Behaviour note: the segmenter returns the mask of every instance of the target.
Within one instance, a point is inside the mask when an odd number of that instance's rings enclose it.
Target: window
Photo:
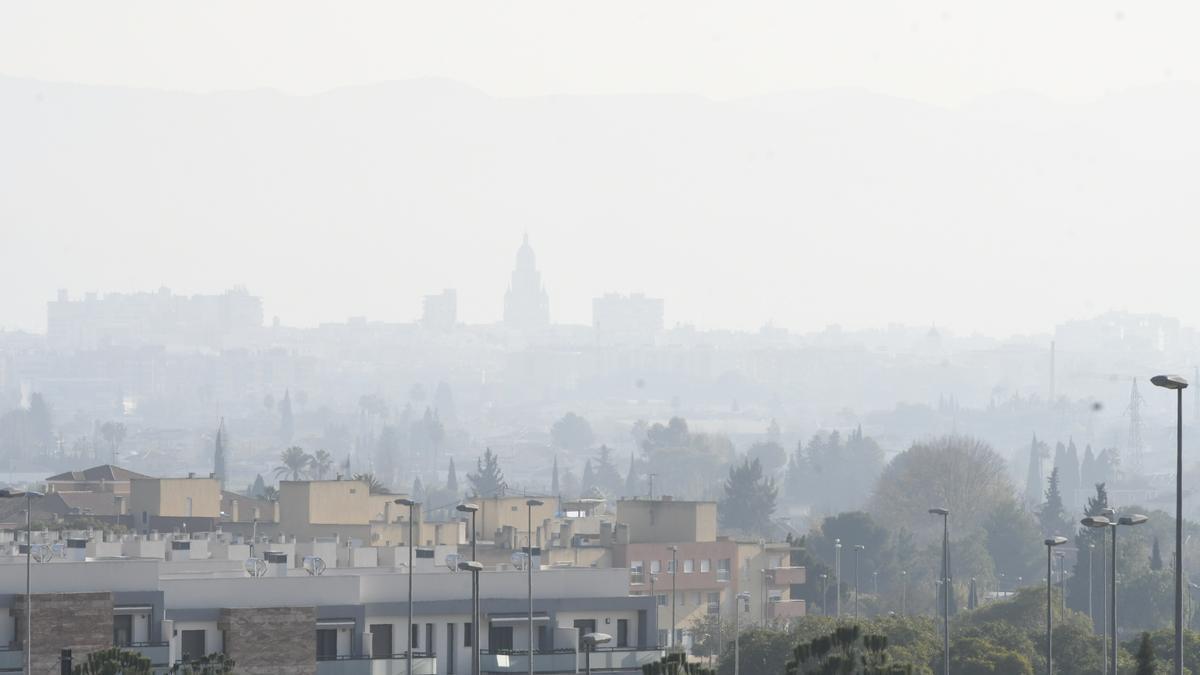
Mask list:
[[[700,573],[706,573],[710,572],[710,559],[700,559]]]
[[[778,602],[782,600],[782,590],[778,589],[768,590],[768,602]]]
[[[512,512],[517,512],[518,510],[518,506],[512,506],[511,509]]]
[[[539,651],[548,650],[551,642],[548,632],[548,627],[544,624],[537,626],[536,641],[534,649]]]
[[[185,630],[181,631],[181,639],[182,661],[187,661],[199,659],[207,655],[205,630],[201,629],[194,630]]]
[[[720,613],[721,592],[709,592],[707,595],[707,613],[710,615],[716,615]]]
[[[318,629],[316,632],[317,637],[316,642],[316,656],[317,660],[329,660],[336,659],[337,653],[337,629]]]
[[[456,623],[447,623],[446,628],[446,671],[447,675],[453,675],[455,672],[455,663],[456,641],[455,633]]]
[[[419,646],[420,625],[415,623],[411,625],[410,643],[412,651],[419,651]]]
[[[394,654],[392,640],[392,624],[371,624],[369,628],[372,638],[372,654],[374,658],[378,658],[390,656]]]
[[[463,647],[472,647],[473,633],[473,627],[471,622],[465,622],[463,625]]]
[[[747,580],[750,578],[751,562],[751,557],[746,557],[744,563],[742,570],[742,577]]]
[[[428,655],[432,655],[434,651],[435,642],[434,623],[426,623],[426,639],[424,652]]]
[[[643,565],[642,561],[632,561],[630,564],[630,569],[631,583],[638,584],[645,583],[645,576],[643,570]]]
[[[731,563],[731,559],[722,559],[718,561],[717,578],[720,581],[729,581],[730,577]]]
[[[693,595],[693,604],[697,605],[697,606],[701,604],[702,600],[701,599],[701,592],[696,591]]]
[[[491,626],[488,635],[488,649],[491,653],[506,652],[511,652],[513,648],[513,628],[510,626]]]
[[[676,560],[667,561],[667,573],[672,575],[675,571]]]
[[[126,614],[113,616],[113,645],[119,647],[126,647],[130,646],[132,642],[133,624],[133,616]]]
[[[667,629],[659,629],[657,632],[657,646],[661,648],[667,646],[668,638],[669,634]]]
[[[650,562],[650,568],[651,574],[659,574],[661,570],[661,564],[659,560],[654,560]]]
[[[579,640],[579,649],[583,651],[583,644],[582,639],[584,635],[596,632],[596,621],[593,619],[575,619],[572,625],[578,630]]]
[[[683,560],[683,573],[689,574],[694,572],[694,560],[690,559]]]
[[[666,594],[656,594],[657,602],[657,606],[668,606],[668,598]]]
[[[628,647],[628,630],[629,628],[627,619],[618,619],[617,622],[616,646],[619,648]]]

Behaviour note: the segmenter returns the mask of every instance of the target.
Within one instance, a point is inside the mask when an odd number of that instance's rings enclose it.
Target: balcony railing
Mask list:
[[[780,600],[767,603],[768,618],[773,620],[778,619],[789,619],[802,617],[806,615],[806,604],[804,600]]]
[[[639,571],[630,571],[630,584],[642,584],[646,583],[646,576],[643,572]]]
[[[408,671],[405,655],[399,654],[380,657],[350,656],[317,659],[317,675],[407,675]],[[438,670],[436,657],[432,655],[419,655],[414,653],[412,675],[437,675]]]
[[[637,673],[644,664],[662,659],[663,651],[659,649],[615,648],[595,651],[590,654],[592,670],[604,672],[625,670]],[[533,655],[533,669],[535,673],[569,673],[582,672],[585,668],[584,653],[572,649],[535,651]],[[528,672],[528,653],[519,651],[499,653],[484,651],[480,657],[480,671],[484,674],[519,673]]]

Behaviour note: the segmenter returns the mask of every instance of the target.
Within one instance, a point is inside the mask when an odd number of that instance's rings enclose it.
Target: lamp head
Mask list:
[[[415,506],[418,503],[413,500],[408,498],[396,498],[393,503],[404,506],[409,507]]]
[[[15,498],[28,497],[39,498],[44,496],[44,494],[36,491],[28,490],[19,490],[6,488],[4,489],[0,489],[0,498]]]
[[[590,646],[594,646],[610,642],[612,638],[610,635],[603,633],[589,633],[582,636],[583,641]]]
[[[1080,521],[1082,525],[1091,528],[1100,528],[1107,527],[1112,523],[1106,516],[1089,516],[1084,518]]]
[[[467,513],[475,513],[480,509],[477,505],[470,503],[464,503],[456,506],[456,510],[460,512]]]
[[[949,515],[949,509],[942,507],[929,508],[929,513],[934,515],[947,516]]]
[[[1169,389],[1178,390],[1185,389],[1188,385],[1187,379],[1177,375],[1158,375],[1151,378],[1151,382],[1156,386]]]
[[[458,569],[462,571],[481,572],[483,568],[482,564],[476,561],[460,561],[458,564]]]
[[[530,507],[539,506],[543,506],[544,502],[540,500],[536,499],[528,499],[525,504]]]
[[[1127,516],[1122,516],[1118,521],[1120,525],[1127,525],[1129,526],[1142,524],[1148,521],[1148,517],[1140,514],[1134,514]]]
[[[860,551],[865,550],[865,545],[857,544],[855,546],[854,544],[854,549]]]
[[[1061,545],[1067,543],[1068,539],[1066,537],[1058,536],[1054,536],[1044,540],[1044,544],[1048,547],[1052,547]]]

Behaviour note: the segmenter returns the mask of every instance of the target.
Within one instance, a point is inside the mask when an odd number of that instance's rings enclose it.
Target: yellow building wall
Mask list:
[[[520,545],[524,545],[525,540],[524,536],[528,523],[528,518],[526,502],[529,497],[521,496],[493,498],[481,498],[473,501],[481,508],[476,517],[478,530],[477,537],[482,540],[490,540],[496,532],[507,525],[521,532]],[[559,509],[558,499],[554,497],[537,497],[545,504],[532,508],[532,519],[535,530],[547,519],[555,517]]]
[[[130,513],[137,514],[145,513],[151,516],[172,517],[194,517],[219,518],[221,502],[219,481],[211,478],[151,478],[149,479],[133,479],[130,483]]]
[[[644,500],[620,500],[617,505],[617,522],[627,524],[629,528],[630,543],[714,542],[717,535],[717,515],[715,502]]]

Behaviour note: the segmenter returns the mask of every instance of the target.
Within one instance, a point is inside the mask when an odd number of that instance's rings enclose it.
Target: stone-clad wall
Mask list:
[[[224,631],[224,652],[235,661],[235,671],[241,675],[268,675],[285,674],[316,675],[316,609],[312,607],[290,607],[286,608],[257,608],[221,609],[219,628]]]
[[[113,647],[113,598],[110,592],[74,593],[34,594],[32,604],[33,649],[32,654],[32,672],[39,675],[57,675],[60,671],[59,659],[62,649],[71,649],[76,663],[82,662],[88,653]],[[25,596],[14,596],[13,611],[15,622],[16,647],[22,649],[26,634],[25,621]]]

